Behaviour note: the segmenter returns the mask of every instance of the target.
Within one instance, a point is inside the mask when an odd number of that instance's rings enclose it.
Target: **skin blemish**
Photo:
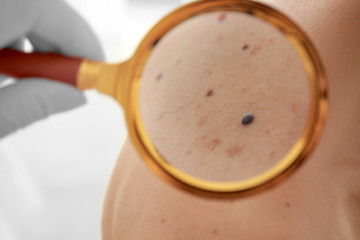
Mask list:
[[[183,105],[179,104],[178,107],[179,110],[183,109]]]
[[[210,143],[209,141],[208,146],[209,150],[213,151],[215,148],[221,144],[221,140],[217,138],[215,139],[213,139]]]
[[[152,46],[155,47],[158,43],[160,40],[161,39],[158,39],[154,41]]]
[[[246,93],[248,90],[248,88],[245,88],[241,89],[241,91],[242,93]]]
[[[298,112],[297,111],[298,106],[297,103],[294,103],[291,108],[291,111],[294,113]]]
[[[199,127],[201,127],[207,122],[208,118],[209,117],[204,116],[202,117],[198,120],[197,125]]]
[[[208,90],[208,93],[207,91],[206,97],[210,97],[214,95],[214,91],[211,89],[212,90]]]
[[[242,48],[242,50],[247,50],[249,47],[248,43],[247,45],[246,43]]]
[[[262,46],[259,45],[257,46],[252,50],[250,51],[250,55],[254,55],[254,56],[258,54],[262,49]]]
[[[212,232],[212,236],[213,234],[215,236],[219,234],[219,230],[218,229],[214,229]]]
[[[163,77],[163,74],[161,73],[157,76],[156,81],[160,81]]]
[[[228,157],[233,158],[241,154],[244,148],[245,147],[241,147],[237,145],[233,145],[235,146],[232,146],[226,149],[226,151],[225,151]]]
[[[161,120],[164,116],[166,113],[167,112],[163,112],[159,114],[156,120]]]
[[[225,20],[226,17],[226,13],[223,13],[218,16],[218,19],[221,23],[221,21]]]
[[[204,135],[204,136],[201,137],[202,140],[204,140],[208,137]]]
[[[201,108],[202,104],[200,103],[198,103],[195,108],[197,110],[199,110]]]
[[[292,207],[290,206],[292,205],[288,202],[286,202],[285,206],[288,208]]]
[[[208,69],[207,69],[203,72],[207,75],[210,76],[214,73],[210,70]]]
[[[251,113],[246,114],[243,118],[242,121],[243,126],[244,125],[247,125],[251,123],[252,123],[252,122],[254,118],[253,114]]]
[[[219,35],[217,39],[217,42],[221,42],[223,40],[224,36],[223,35]]]
[[[269,154],[269,158],[272,159],[275,157],[276,153],[273,151],[272,150]]]
[[[181,59],[178,59],[176,62],[177,67],[179,64],[180,66],[181,60]]]
[[[265,131],[265,135],[269,134],[270,132],[271,131],[267,130]]]
[[[164,224],[166,222],[165,219],[161,219],[161,224]]]
[[[190,155],[194,152],[192,150],[188,150],[185,154],[188,155]]]

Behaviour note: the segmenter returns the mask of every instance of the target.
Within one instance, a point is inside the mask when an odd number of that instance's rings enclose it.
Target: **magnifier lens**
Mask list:
[[[157,43],[146,62],[142,73],[139,104],[141,117],[146,130],[154,146],[167,163],[192,176],[211,181],[237,181],[251,178],[264,172],[278,164],[294,145],[304,131],[308,118],[311,96],[309,80],[301,58],[294,46],[280,30],[266,22],[249,14],[232,11],[216,11],[195,16],[181,23],[170,31]]]

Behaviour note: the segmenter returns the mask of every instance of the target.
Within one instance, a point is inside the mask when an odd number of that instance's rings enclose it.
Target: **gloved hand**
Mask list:
[[[49,0],[45,1],[33,0],[0,0],[0,48],[9,47],[19,49],[23,49],[25,39],[29,39],[34,51],[43,52],[58,52],[67,55],[82,57],[95,60],[104,60],[104,53],[96,36],[85,20],[64,1],[60,0]],[[36,121],[47,117],[50,115],[72,109],[85,103],[85,98],[81,92],[69,86],[55,82],[47,81],[37,78],[20,80],[13,84],[4,86],[0,88],[0,138],[5,136]],[[0,87],[5,80],[7,76],[0,76]]]

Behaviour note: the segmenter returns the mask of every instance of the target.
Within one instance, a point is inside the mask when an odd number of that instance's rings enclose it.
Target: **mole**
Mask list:
[[[211,89],[207,92],[206,97],[210,97],[214,95],[214,91]]]
[[[254,117],[252,113],[249,113],[247,114],[243,117],[242,122],[243,125],[247,125],[251,123],[253,121]]]

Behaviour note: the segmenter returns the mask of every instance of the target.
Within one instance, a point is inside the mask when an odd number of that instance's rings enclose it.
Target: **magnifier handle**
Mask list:
[[[113,97],[122,103],[116,93],[116,81],[124,68],[124,64],[109,64],[102,62],[93,61],[76,57],[70,57],[55,53],[28,53],[6,48],[0,50],[0,73],[21,79],[21,78],[38,77],[55,80],[72,85],[81,90],[93,88],[97,89],[100,92],[109,95]]]

